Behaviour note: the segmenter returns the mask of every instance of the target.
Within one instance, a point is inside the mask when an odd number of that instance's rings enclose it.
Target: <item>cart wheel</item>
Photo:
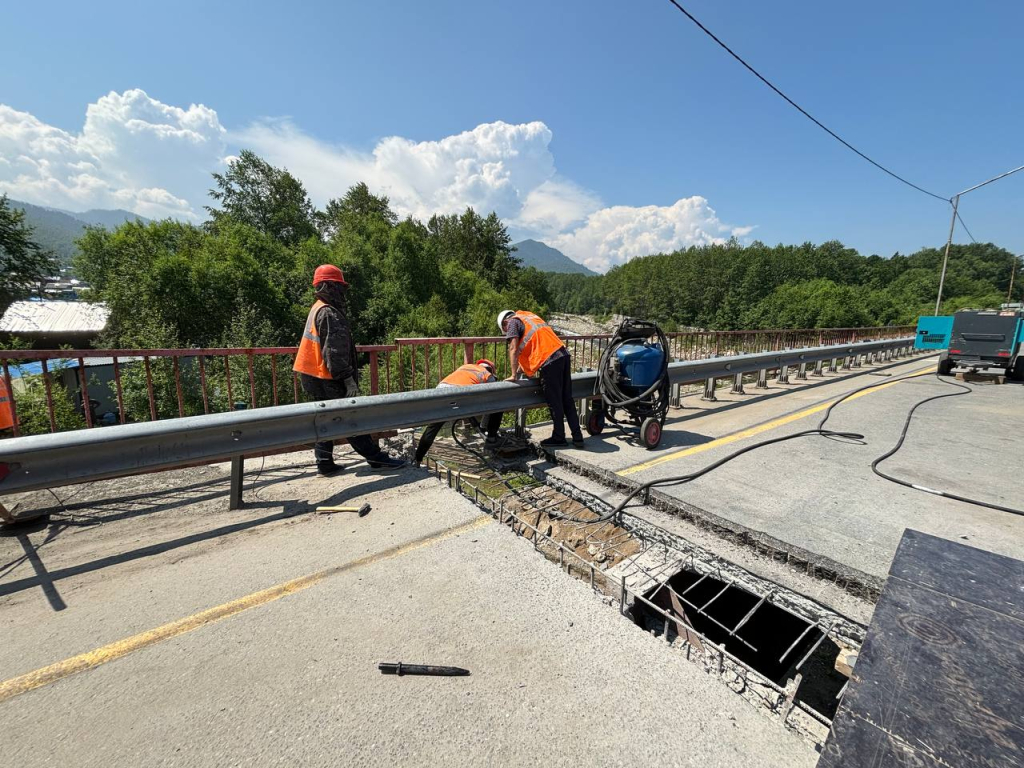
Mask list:
[[[595,410],[588,415],[586,426],[587,432],[592,436],[600,435],[603,430],[605,425],[605,418],[602,412]]]
[[[644,444],[649,450],[657,447],[660,442],[662,431],[662,427],[659,421],[653,417],[649,417],[642,422],[641,429],[641,437]]]

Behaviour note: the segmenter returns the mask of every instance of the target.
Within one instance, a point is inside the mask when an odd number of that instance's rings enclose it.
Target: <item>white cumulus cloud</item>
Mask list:
[[[694,196],[681,199],[671,206],[616,206],[604,208],[589,215],[582,226],[548,239],[549,244],[594,270],[603,272],[634,257],[673,250],[684,247],[725,242],[731,236],[743,236],[751,231],[751,227],[732,227],[722,223],[705,198]]]
[[[308,135],[289,120],[264,120],[231,134],[232,141],[256,152],[273,164],[286,167],[304,182],[315,203],[322,204],[332,197],[340,196],[348,186],[363,181],[376,193],[387,194],[396,212],[426,220],[435,213],[454,213],[471,206],[480,212],[494,211],[512,226],[532,233],[557,232],[600,206],[597,197],[558,177],[549,144],[553,134],[542,121],[516,125],[500,122],[481,124],[474,129],[435,141],[414,141],[400,137],[384,137],[371,152],[360,152],[344,146],[329,144]]]
[[[508,225],[514,237],[534,237],[564,251],[568,256],[601,272],[640,255],[747,235],[753,228],[725,225],[702,196],[685,197],[668,206],[606,206],[599,196],[558,173],[550,145],[553,133],[542,121],[514,124],[497,121],[437,140],[418,141],[396,136],[382,139],[369,151],[323,141],[307,133],[289,119],[263,119],[236,130],[225,130],[213,108],[194,104],[186,108],[165,104],[136,89],[119,94],[111,92],[87,107],[83,127],[77,134],[44,123],[32,115],[0,104],[0,190],[19,200],[75,210],[120,207],[154,218],[203,219],[212,172],[222,171],[240,149],[249,149],[300,178],[318,206],[342,194],[353,184],[364,181],[375,193],[388,195],[396,212],[425,220],[436,213],[456,213],[470,206],[483,214],[494,210]]]
[[[149,217],[201,218],[201,206],[210,183],[210,173],[224,153],[225,133],[214,110],[201,105],[191,105],[187,109],[163,104],[137,89],[119,94],[112,92],[88,106],[82,130],[76,134],[44,123],[32,115],[0,104],[0,189],[14,198],[38,204],[80,210],[91,207],[124,208]]]

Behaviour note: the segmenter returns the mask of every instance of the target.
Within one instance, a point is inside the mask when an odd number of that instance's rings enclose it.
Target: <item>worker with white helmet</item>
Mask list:
[[[508,340],[509,358],[511,375],[508,380],[514,380],[520,371],[528,377],[539,376],[545,399],[550,409],[553,423],[552,436],[540,442],[542,447],[551,448],[568,446],[565,436],[565,422],[568,421],[574,447],[584,449],[584,441],[572,395],[571,370],[571,358],[563,343],[547,323],[533,312],[504,310],[497,317],[498,327]]]

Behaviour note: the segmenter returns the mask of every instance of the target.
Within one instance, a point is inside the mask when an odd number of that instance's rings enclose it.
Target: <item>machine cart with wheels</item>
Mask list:
[[[600,399],[595,402],[586,420],[586,429],[591,436],[601,434],[607,421],[629,430],[635,429],[644,445],[649,449],[656,448],[660,442],[669,404],[670,386],[668,375],[668,342],[664,334],[655,323],[627,318],[619,327],[602,355],[595,390]]]

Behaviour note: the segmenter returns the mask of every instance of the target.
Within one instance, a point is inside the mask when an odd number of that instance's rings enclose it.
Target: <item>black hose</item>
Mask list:
[[[1014,508],[962,496],[949,492],[918,485],[883,472],[877,467],[900,450],[905,440],[915,411],[921,406],[929,402],[943,398],[963,395],[973,392],[972,388],[936,376],[941,382],[960,388],[960,391],[948,393],[931,397],[916,403],[910,410],[904,423],[899,440],[893,448],[873,461],[871,465],[872,472],[882,478],[905,487],[939,496],[982,507],[1017,515],[1024,515],[1024,510]]]
[[[754,443],[730,454],[692,473],[649,481],[638,486],[627,494],[625,498],[608,513],[593,520],[585,520],[577,518],[564,518],[569,521],[581,524],[606,522],[619,515],[633,498],[657,486],[671,486],[692,482],[740,456],[760,448],[807,436],[816,435],[864,444],[864,434],[829,430],[824,428],[836,406],[858,393],[884,385],[906,381],[919,375],[915,373],[896,379],[876,382],[852,391],[830,404],[823,417],[816,428],[803,431]],[[921,401],[914,405],[908,413],[900,439],[894,448],[877,458],[870,466],[873,472],[884,479],[911,488],[967,503],[1010,513],[1024,515],[1024,511],[1002,506],[916,485],[889,475],[877,469],[878,465],[896,453],[902,446],[915,411],[922,405],[937,399],[969,393],[972,389],[943,379],[936,374],[936,378],[943,383],[961,387],[965,391],[934,396]]]

